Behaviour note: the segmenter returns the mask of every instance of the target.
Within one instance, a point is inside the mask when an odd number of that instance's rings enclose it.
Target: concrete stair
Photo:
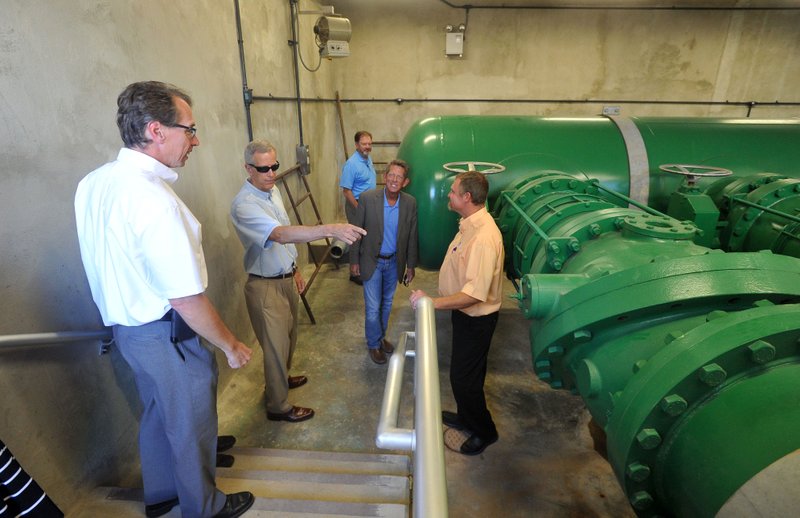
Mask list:
[[[256,497],[255,505],[242,517],[287,517],[296,518],[321,516],[407,518],[410,513],[410,458],[405,455],[325,452],[247,448],[234,448],[225,453],[235,455],[235,465],[230,468],[217,468],[217,487],[226,494],[250,490]],[[144,515],[141,489],[100,487],[67,514],[68,518],[92,518],[109,515],[117,518],[140,517]],[[182,515],[177,507],[164,516],[168,518],[178,518]]]

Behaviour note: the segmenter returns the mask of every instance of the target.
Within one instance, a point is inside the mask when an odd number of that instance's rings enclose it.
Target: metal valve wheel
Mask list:
[[[731,170],[723,168],[710,166],[685,164],[664,164],[659,166],[659,169],[665,172],[686,176],[686,181],[689,186],[693,186],[698,178],[707,177],[722,177],[729,176],[733,174]]]
[[[446,170],[451,172],[460,173],[471,171],[476,171],[486,175],[498,173],[505,171],[507,169],[503,165],[494,163],[473,161],[458,161],[444,164],[442,167]],[[464,166],[468,167],[466,169],[460,168]]]

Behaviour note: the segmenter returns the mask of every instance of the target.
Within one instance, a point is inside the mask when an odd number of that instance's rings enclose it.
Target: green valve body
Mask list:
[[[635,511],[642,516],[713,516],[741,486],[771,464],[799,449],[800,404],[800,265],[798,239],[800,208],[800,123],[793,121],[741,121],[674,119],[634,119],[634,123],[604,119],[540,119],[521,117],[449,117],[424,120],[409,131],[399,156],[410,162],[413,180],[409,190],[417,197],[420,214],[420,246],[423,266],[436,267],[458,223],[447,210],[446,194],[458,169],[506,169],[487,176],[490,184],[489,206],[503,234],[507,275],[518,282],[520,310],[531,321],[530,337],[533,366],[538,377],[552,387],[580,394],[593,418],[606,431],[609,460]],[[684,178],[661,170],[660,164],[707,165],[732,171],[730,176],[705,178],[701,173]]]

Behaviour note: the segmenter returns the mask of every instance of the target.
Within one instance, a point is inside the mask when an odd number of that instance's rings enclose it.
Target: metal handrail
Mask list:
[[[448,516],[447,492],[445,472],[437,346],[436,337],[435,314],[432,300],[426,296],[417,301],[415,332],[407,332],[402,336],[396,349],[390,360],[375,444],[381,449],[413,450],[414,502],[414,516],[437,518]],[[415,357],[414,376],[414,429],[399,429],[397,425],[402,378],[406,356]],[[416,350],[406,350],[409,337],[415,338]]]
[[[95,340],[101,341],[101,354],[113,340],[113,336],[111,328],[101,330],[79,331],[67,331],[43,333],[25,334],[10,335],[0,336],[0,348],[9,347],[7,348],[32,345],[53,345],[78,341]]]

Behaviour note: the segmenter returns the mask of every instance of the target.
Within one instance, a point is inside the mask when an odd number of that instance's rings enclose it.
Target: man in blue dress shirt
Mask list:
[[[372,147],[372,136],[368,131],[357,131],[354,137],[356,152],[348,159],[343,168],[340,184],[345,200],[345,211],[348,222],[353,225],[361,194],[376,187],[376,174],[370,154]],[[351,275],[350,280],[361,286],[362,281],[358,275]]]

